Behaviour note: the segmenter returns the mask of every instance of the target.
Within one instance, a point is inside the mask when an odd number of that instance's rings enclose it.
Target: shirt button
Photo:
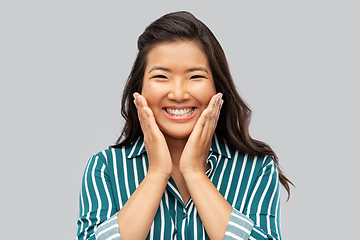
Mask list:
[[[183,219],[185,219],[187,215],[186,213],[183,213],[182,216]]]

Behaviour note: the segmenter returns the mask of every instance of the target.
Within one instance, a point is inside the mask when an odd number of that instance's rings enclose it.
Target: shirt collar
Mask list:
[[[129,159],[131,159],[138,156],[142,155],[146,150],[144,144],[144,139],[143,135],[142,135],[138,137],[136,141],[132,142],[129,146],[129,147],[131,150],[127,157]]]
[[[210,151],[214,152],[227,158],[231,158],[230,148],[229,148],[227,144],[224,140],[217,137],[216,133],[215,132],[212,140],[212,144],[210,148]]]
[[[218,138],[215,132],[212,140],[212,144],[210,148],[209,157],[211,156],[213,151],[214,152],[226,158],[231,158],[230,150],[228,146],[224,140]],[[144,144],[143,135],[140,135],[137,140],[130,144],[129,148],[131,149],[130,153],[128,154],[127,158],[133,158],[141,155],[146,152],[146,150]]]

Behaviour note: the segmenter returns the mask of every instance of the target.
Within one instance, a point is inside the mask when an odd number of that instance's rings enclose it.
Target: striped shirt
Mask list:
[[[206,171],[207,176],[218,190],[233,208],[225,234],[224,239],[281,239],[279,215],[280,209],[280,200],[278,170],[277,166],[269,156],[263,157],[250,156],[242,153],[232,148],[214,135],[208,157],[209,166]],[[117,218],[117,214],[147,174],[148,164],[146,151],[142,136],[126,147],[108,149],[98,153],[89,159],[83,178],[80,192],[78,228],[76,239],[121,239]],[[186,240],[209,239],[191,197],[188,202],[184,203],[173,179],[170,177],[148,235],[146,239],[163,240],[175,239]]]

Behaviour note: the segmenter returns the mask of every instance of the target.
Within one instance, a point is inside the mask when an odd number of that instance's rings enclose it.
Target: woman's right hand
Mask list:
[[[157,125],[153,114],[150,108],[148,107],[146,99],[138,93],[134,93],[134,102],[137,109],[139,121],[144,135],[144,142],[148,157],[149,165],[148,173],[152,173],[161,174],[168,180],[172,172],[172,162],[170,153],[164,136]]]

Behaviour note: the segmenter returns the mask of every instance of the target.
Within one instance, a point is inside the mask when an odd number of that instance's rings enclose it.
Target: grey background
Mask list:
[[[0,1],[0,36],[1,172],[0,176],[1,192],[1,239],[74,239],[78,209],[78,193],[82,175],[87,161],[90,156],[106,148],[116,140],[121,130],[120,101],[123,86],[136,55],[136,40],[148,24],[169,11],[188,10],[208,25],[224,48],[239,92],[254,111],[250,129],[253,137],[269,143],[274,149],[287,176],[296,184],[289,202],[285,203],[286,194],[282,190],[282,232],[284,239],[354,239],[358,237],[359,215],[359,178],[357,172],[359,165],[358,145],[359,141],[359,66],[360,62],[359,5],[356,1],[313,1],[218,1],[213,3],[209,1],[135,1],[124,4],[118,1]]]

